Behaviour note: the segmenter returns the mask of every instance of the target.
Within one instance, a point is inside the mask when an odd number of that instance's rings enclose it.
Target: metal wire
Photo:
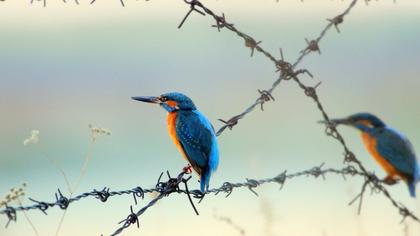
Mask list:
[[[359,210],[367,187],[368,185],[372,191],[382,193],[400,213],[404,219],[408,217],[420,223],[419,218],[412,213],[406,206],[398,202],[391,195],[384,185],[384,183],[379,180],[377,176],[367,170],[362,163],[347,146],[343,137],[333,124],[320,101],[316,88],[321,84],[319,83],[314,86],[306,86],[299,78],[300,75],[305,73],[312,77],[312,74],[306,69],[296,69],[297,65],[308,55],[314,52],[320,53],[319,43],[333,26],[339,32],[338,26],[344,22],[344,17],[349,14],[359,0],[353,0],[343,12],[332,18],[328,19],[328,23],[323,29],[317,38],[313,40],[306,39],[307,45],[304,49],[300,51],[300,55],[293,64],[285,60],[280,49],[281,59],[277,59],[271,54],[260,46],[261,41],[257,41],[249,35],[240,31],[233,24],[228,22],[224,14],[218,15],[197,0],[184,0],[184,2],[190,6],[190,9],[178,27],[182,27],[189,15],[194,11],[203,15],[206,14],[212,17],[216,22],[215,26],[219,31],[224,28],[234,33],[241,38],[245,40],[245,46],[251,48],[251,57],[255,50],[263,55],[273,63],[280,74],[278,79],[273,82],[271,88],[260,91],[260,96],[243,112],[234,116],[226,121],[218,119],[225,124],[217,131],[218,135],[222,134],[227,128],[231,129],[238,124],[239,120],[243,118],[255,109],[258,105],[262,105],[268,101],[273,101],[272,93],[282,80],[294,80],[303,91],[305,95],[312,99],[321,113],[326,125],[325,133],[339,142],[342,146],[344,150],[344,164],[355,164],[365,177],[365,182],[359,195],[355,198],[359,200]]]
[[[92,191],[81,194],[72,198],[68,198],[62,194],[59,189],[54,195],[56,200],[49,202],[38,201],[30,198],[35,204],[28,206],[22,206],[14,207],[8,206],[0,212],[8,217],[8,223],[17,219],[17,212],[22,211],[39,210],[46,215],[50,208],[57,207],[63,210],[67,209],[70,205],[81,200],[89,198],[95,198],[105,203],[109,198],[124,195],[132,195],[136,206],[138,202],[137,198],[144,199],[145,193],[158,193],[158,196],[136,212],[133,211],[133,206],[130,206],[130,212],[126,218],[120,222],[121,226],[114,232],[109,235],[117,235],[123,232],[127,228],[134,224],[139,225],[139,217],[147,211],[151,207],[164,198],[174,193],[183,194],[187,195],[194,211],[198,216],[198,212],[191,197],[197,199],[201,202],[205,196],[212,195],[225,194],[225,197],[229,197],[235,189],[243,188],[247,189],[257,196],[256,188],[262,185],[273,183],[280,185],[280,189],[285,185],[286,181],[300,177],[312,177],[316,178],[321,177],[325,179],[327,174],[341,175],[345,179],[348,177],[359,176],[363,177],[364,173],[357,171],[353,166],[348,166],[341,169],[327,168],[323,168],[324,164],[305,170],[288,174],[286,170],[273,177],[261,179],[252,179],[248,178],[243,182],[236,183],[228,182],[223,183],[220,187],[211,189],[203,194],[199,189],[189,191],[187,184],[191,177],[186,178],[187,173],[183,171],[175,178],[171,177],[167,171],[168,180],[162,181],[163,172],[159,177],[155,186],[156,187],[145,189],[139,186],[128,190],[112,191],[106,187],[99,191],[95,189]],[[184,184],[184,188],[181,188],[180,184]]]
[[[186,178],[187,173],[183,171],[174,179],[167,173],[168,181],[161,181],[162,173],[154,188],[146,189],[139,187],[127,190],[117,191],[111,191],[107,187],[99,191],[95,190],[81,194],[72,198],[66,198],[59,189],[55,195],[55,201],[51,202],[38,201],[30,198],[34,205],[13,207],[8,206],[0,212],[8,217],[8,224],[12,221],[16,221],[17,211],[39,210],[46,214],[49,209],[56,206],[62,209],[67,209],[70,205],[83,199],[94,197],[105,203],[111,197],[132,194],[136,205],[138,197],[144,199],[144,194],[155,192],[159,195],[146,205],[135,212],[131,205],[129,215],[120,222],[121,226],[110,235],[118,235],[135,223],[139,228],[139,217],[159,201],[173,193],[186,194],[194,211],[199,214],[191,197],[201,200],[207,195],[224,193],[228,198],[236,188],[246,188],[258,196],[255,190],[258,186],[270,183],[278,183],[282,188],[286,180],[304,176],[319,177],[325,178],[325,174],[335,174],[345,176],[358,176],[365,179],[360,192],[349,204],[358,201],[360,212],[365,192],[369,189],[373,192],[383,194],[399,212],[404,220],[408,217],[419,223],[420,221],[408,208],[393,198],[385,187],[385,183],[374,174],[368,171],[361,162],[348,147],[343,137],[332,123],[321,102],[316,90],[320,83],[313,86],[307,86],[298,77],[303,74],[313,75],[306,69],[295,69],[305,57],[314,52],[321,53],[319,44],[329,30],[334,27],[340,33],[338,26],[343,23],[345,16],[349,14],[359,0],[353,0],[347,8],[340,14],[328,20],[328,24],[324,27],[318,37],[312,40],[305,39],[307,44],[305,48],[301,50],[299,56],[293,64],[284,59],[281,48],[279,59],[261,47],[261,42],[244,33],[227,21],[224,14],[218,15],[197,0],[183,0],[190,8],[178,27],[182,27],[192,12],[211,16],[215,21],[214,27],[218,30],[227,29],[243,39],[246,47],[250,48],[252,57],[255,51],[263,55],[272,62],[279,73],[279,77],[275,80],[270,88],[263,90],[258,90],[259,95],[255,101],[241,113],[227,120],[219,119],[223,124],[216,134],[221,135],[227,128],[231,129],[238,124],[239,120],[243,118],[259,105],[262,111],[266,102],[275,100],[272,93],[283,80],[292,80],[301,88],[305,95],[312,99],[326,123],[325,133],[340,143],[344,150],[344,160],[345,166],[341,169],[323,169],[321,165],[300,172],[289,174],[285,171],[274,177],[265,179],[247,179],[243,182],[237,183],[225,182],[221,187],[210,190],[204,193],[198,190],[188,191],[188,183],[190,177]],[[183,182],[184,188],[179,187]],[[121,3],[124,7],[124,2],[120,0]]]

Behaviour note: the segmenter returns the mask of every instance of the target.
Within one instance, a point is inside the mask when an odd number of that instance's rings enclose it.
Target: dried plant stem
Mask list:
[[[84,163],[81,170],[79,175],[73,187],[70,192],[70,197],[68,198],[72,198],[74,192],[75,193],[76,192],[79,186],[82,179],[85,175],[90,161],[92,159],[94,146],[96,139],[94,138],[92,138],[90,143],[88,149],[87,153],[85,157]],[[64,222],[64,219],[66,215],[68,208],[66,208],[63,213],[61,217],[56,231],[55,236],[58,236]]]
[[[36,236],[39,236],[39,234],[35,226],[31,220],[30,219],[26,212],[23,212],[24,216],[30,225]],[[19,205],[20,206],[22,207],[23,206],[22,202],[18,196],[17,201]]]
[[[45,151],[43,147],[40,143],[39,148],[39,150],[44,158],[52,164],[60,173],[64,179],[69,193],[72,193],[72,190],[70,182],[65,173],[63,169],[58,163],[57,161],[49,157]]]
[[[72,189],[74,193],[75,192],[79,186],[81,181],[85,175],[86,174],[89,163],[93,156],[93,150],[96,139],[92,138],[91,142],[90,142],[86,156],[80,173]]]

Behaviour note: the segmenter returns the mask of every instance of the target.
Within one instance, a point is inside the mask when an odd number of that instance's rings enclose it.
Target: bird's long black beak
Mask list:
[[[149,96],[135,96],[137,97],[132,97],[133,100],[149,103],[154,103],[159,104],[162,102],[159,99],[159,97]]]
[[[343,118],[339,119],[332,119],[331,118],[330,123],[334,125],[339,125],[341,124],[346,125],[350,125],[351,123],[351,121],[347,118]],[[328,122],[324,120],[320,121],[317,122],[321,124],[325,124]]]

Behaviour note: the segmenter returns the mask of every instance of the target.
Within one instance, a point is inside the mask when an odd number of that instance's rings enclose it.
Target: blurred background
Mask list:
[[[218,33],[211,18],[192,14],[181,30],[176,27],[189,9],[182,1],[156,0],[146,2],[127,0],[124,9],[117,0],[98,0],[92,7],[86,0],[77,5],[72,1],[48,0],[46,9],[36,0],[32,6],[26,1],[6,1],[0,3],[0,151],[0,195],[4,196],[12,187],[27,183],[26,195],[38,200],[53,201],[58,187],[68,196],[65,183],[60,173],[44,156],[54,159],[60,164],[73,184],[81,169],[91,141],[89,124],[110,129],[112,135],[99,137],[93,146],[92,159],[77,193],[108,187],[112,190],[128,189],[136,186],[153,187],[160,173],[167,170],[177,174],[186,164],[167,135],[165,112],[158,107],[132,101],[129,97],[137,95],[157,95],[170,91],[178,91],[189,95],[217,128],[221,125],[216,119],[226,119],[242,111],[258,96],[257,89],[267,89],[277,76],[271,62],[257,52],[252,58],[242,39],[225,30]],[[344,21],[339,35],[333,28],[320,44],[322,55],[312,54],[300,65],[315,74],[313,79],[303,75],[302,80],[310,86],[322,81],[318,91],[328,113],[335,118],[362,111],[372,112],[409,137],[416,149],[420,152],[420,79],[420,30],[420,4],[417,0],[396,1],[380,0],[367,5],[361,0]],[[161,201],[140,218],[140,230],[133,226],[122,235],[241,235],[237,230],[218,218],[228,217],[245,231],[245,235],[370,236],[420,235],[420,225],[409,220],[403,223],[397,210],[381,195],[365,195],[361,216],[357,214],[357,205],[347,205],[359,192],[363,182],[359,177],[345,180],[340,176],[329,176],[326,180],[305,177],[288,181],[282,190],[275,184],[257,188],[260,198],[245,189],[235,191],[228,199],[221,195],[207,197],[198,207],[200,217],[195,215],[184,195],[175,195]],[[220,166],[211,183],[211,187],[218,187],[226,181],[239,182],[249,178],[272,177],[286,170],[291,173],[325,163],[329,167],[342,168],[343,151],[340,145],[324,134],[324,127],[315,122],[322,118],[316,107],[293,82],[283,82],[273,94],[277,101],[266,104],[264,112],[257,110],[245,118],[231,131],[226,131],[219,139],[221,158]],[[296,0],[205,0],[204,4],[218,13],[222,13],[241,30],[262,41],[262,46],[277,56],[280,46],[287,60],[294,61],[305,44],[304,38],[314,38],[331,18],[344,10],[351,1],[309,0],[303,2]],[[133,202],[132,195],[111,198],[105,204],[96,199],[85,200],[71,206],[67,212],[59,235],[108,235],[118,227],[117,223],[126,217]],[[342,131],[350,147],[367,167],[381,177],[386,176],[366,151],[356,130],[342,127]],[[27,212],[40,235],[55,235],[62,211],[54,207],[46,216],[39,211]],[[406,185],[401,183],[389,188],[393,196],[420,215],[420,199],[410,199]],[[21,213],[16,224],[12,222],[7,229],[0,227],[0,236],[35,235]],[[24,146],[23,141],[35,129],[41,131],[39,144]],[[148,195],[133,209],[138,209],[154,197]],[[0,225],[7,224],[7,217],[1,216]],[[198,188],[198,182],[192,181],[189,188]]]

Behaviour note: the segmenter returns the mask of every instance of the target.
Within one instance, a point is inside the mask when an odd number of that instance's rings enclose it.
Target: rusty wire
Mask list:
[[[36,0],[36,1],[40,2],[42,1],[43,3],[43,7],[46,7],[47,5],[47,0]],[[79,5],[79,0],[74,0],[75,4]],[[30,0],[30,4],[33,4],[35,0],[31,0]],[[64,2],[62,3],[67,3],[67,0],[61,0]]]
[[[34,2],[35,1],[41,2],[42,1],[43,3],[43,7],[46,7],[47,5],[47,0],[34,0],[30,0],[30,4],[33,4]],[[118,0],[123,8],[124,6],[125,8],[125,4],[124,0]],[[80,5],[80,4],[79,0],[74,0],[74,1],[76,5]],[[91,5],[97,2],[95,1],[97,0],[91,0],[89,4],[91,4]],[[62,0],[63,3],[68,3],[68,1],[66,0]],[[7,1],[5,0],[0,0],[1,1]],[[149,0],[144,0],[147,1],[151,1]]]
[[[275,80],[270,88],[265,90],[246,110],[239,114],[234,116],[226,121],[218,119],[225,124],[218,130],[217,135],[221,134],[228,128],[231,130],[240,120],[255,109],[258,105],[262,105],[266,102],[274,99],[267,99],[267,94],[270,94],[269,98],[273,98],[272,93],[282,80],[294,80],[303,91],[305,95],[312,99],[321,113],[326,125],[325,133],[329,136],[337,140],[342,146],[344,150],[344,160],[345,164],[355,163],[365,177],[365,182],[359,195],[355,198],[359,200],[359,210],[361,206],[364,194],[368,185],[373,192],[379,192],[383,194],[399,212],[402,216],[403,220],[408,217],[420,223],[419,218],[412,213],[406,206],[398,202],[394,199],[386,188],[383,182],[379,180],[377,176],[367,170],[361,162],[348,147],[342,135],[332,123],[319,98],[316,90],[320,83],[313,86],[307,86],[299,79],[299,75],[307,73],[312,78],[312,74],[306,69],[296,69],[299,63],[308,55],[313,52],[320,52],[319,44],[329,30],[334,26],[339,33],[338,25],[344,23],[344,17],[349,14],[359,0],[352,0],[348,7],[341,13],[332,18],[327,19],[328,23],[322,30],[318,37],[312,40],[306,39],[307,45],[304,49],[300,51],[300,55],[293,64],[285,60],[281,48],[280,50],[281,58],[277,59],[271,54],[260,46],[261,41],[257,42],[254,38],[247,34],[242,32],[231,23],[227,22],[225,14],[218,15],[197,0],[184,0],[185,3],[190,6],[190,9],[183,19],[178,27],[182,27],[186,20],[193,11],[197,12],[203,15],[207,14],[213,18],[216,22],[215,26],[219,29],[224,28],[234,33],[245,41],[245,46],[251,48],[251,57],[253,54],[254,50],[258,51],[272,62],[280,73],[279,78]],[[368,4],[368,0],[364,1]]]
[[[217,135],[222,134],[227,128],[231,129],[238,124],[239,120],[243,118],[252,111],[259,105],[263,111],[263,103],[275,100],[271,93],[275,90],[282,80],[289,80],[293,78],[297,78],[300,74],[306,74],[313,78],[313,75],[306,69],[295,70],[296,66],[302,61],[304,57],[314,51],[321,53],[318,44],[330,28],[334,26],[339,33],[338,26],[339,24],[343,23],[344,18],[351,10],[357,2],[357,0],[353,0],[344,12],[330,19],[327,19],[329,23],[322,31],[318,38],[311,40],[306,39],[307,45],[301,52],[299,58],[292,64],[284,59],[282,49],[280,49],[280,58],[278,59],[269,52],[260,46],[263,41],[257,41],[251,36],[241,31],[232,24],[226,20],[225,14],[219,15],[216,14],[197,0],[183,0],[186,4],[190,5],[190,9],[184,17],[178,27],[181,28],[184,24],[192,12],[196,12],[202,15],[206,14],[210,16],[215,20],[215,24],[211,27],[215,27],[219,30],[224,28],[229,30],[245,41],[245,47],[250,48],[252,57],[255,51],[259,52],[267,58],[273,63],[280,75],[278,79],[276,79],[270,88],[263,90],[258,89],[259,95],[256,100],[241,113],[232,117],[228,120],[218,119],[225,124],[217,131]]]
[[[38,210],[47,215],[48,210],[55,207],[65,210],[71,205],[79,201],[89,198],[95,198],[105,203],[109,198],[124,195],[132,195],[136,206],[138,203],[137,198],[144,199],[145,193],[158,193],[157,197],[153,199],[146,205],[136,212],[133,211],[133,206],[130,206],[130,212],[125,219],[118,223],[123,224],[114,232],[109,235],[117,235],[123,232],[127,228],[135,224],[139,227],[139,217],[159,201],[168,196],[174,193],[183,194],[187,195],[189,201],[195,213],[199,214],[193,202],[192,198],[198,199],[201,202],[206,195],[214,194],[215,195],[224,194],[226,198],[230,196],[235,189],[243,188],[247,189],[257,196],[256,188],[262,185],[272,183],[279,184],[281,190],[288,180],[300,177],[312,177],[317,178],[321,177],[325,179],[327,174],[333,174],[342,176],[343,178],[357,176],[363,177],[365,175],[352,166],[347,166],[341,169],[328,168],[324,168],[324,164],[312,168],[290,174],[284,171],[271,178],[257,179],[246,178],[244,182],[235,183],[229,182],[223,183],[220,187],[211,189],[204,193],[197,189],[189,191],[187,184],[191,177],[185,178],[187,172],[183,171],[175,178],[171,177],[167,171],[168,180],[164,181],[162,179],[163,172],[159,177],[155,187],[146,189],[139,186],[127,190],[113,191],[106,187],[99,191],[95,189],[92,191],[81,194],[72,198],[68,198],[62,194],[59,189],[54,195],[56,200],[49,202],[39,201],[29,198],[35,204],[27,206],[20,206],[16,207],[8,206],[4,209],[0,210],[0,214],[6,215],[8,219],[7,225],[12,221],[16,221],[18,212],[23,211]],[[184,188],[181,188],[180,184],[184,184]]]
[[[30,4],[32,4],[35,2],[33,1],[43,2],[43,6],[46,7],[47,5],[47,1],[45,0],[30,0]],[[118,0],[122,7],[125,7],[125,3],[124,0]],[[89,4],[93,5],[92,4],[96,3],[96,0],[90,0]],[[80,5],[80,4],[79,0],[74,0],[75,4]],[[364,0],[367,6],[371,0]],[[67,3],[67,0],[62,0],[63,3]],[[0,1],[4,2],[7,0],[0,0]],[[278,1],[280,0],[276,0],[276,3],[280,2]],[[393,0],[394,3],[396,3],[396,0]],[[303,0],[299,0],[302,2],[303,2]],[[151,1],[149,0],[144,0],[147,1]]]

